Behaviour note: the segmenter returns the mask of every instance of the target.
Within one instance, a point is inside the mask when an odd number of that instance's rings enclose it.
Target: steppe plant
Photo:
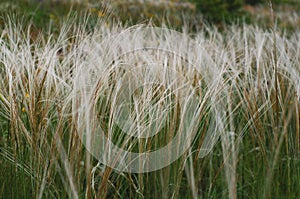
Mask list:
[[[290,175],[296,170],[300,155],[299,117],[300,83],[299,52],[299,32],[288,35],[278,32],[265,31],[259,28],[246,25],[228,27],[222,34],[215,29],[205,27],[192,36],[185,29],[180,33],[164,27],[160,28],[142,24],[131,27],[125,27],[117,23],[108,26],[106,21],[99,20],[92,30],[86,30],[87,20],[76,24],[76,19],[69,19],[63,25],[59,35],[41,34],[32,40],[30,27],[9,18],[0,38],[0,127],[2,131],[0,149],[5,162],[0,168],[13,171],[12,182],[22,188],[23,192],[9,193],[15,197],[46,197],[58,198],[147,197],[179,198],[185,196],[193,198],[202,197],[224,197],[235,198],[246,194],[256,195],[259,188],[265,196],[274,194],[271,183],[280,177],[277,167],[286,169],[289,197],[296,193],[298,175]],[[261,177],[249,187],[242,179],[252,180]],[[274,64],[279,72],[275,79]],[[5,181],[9,174],[5,174],[1,181]],[[277,97],[279,107],[275,107]],[[188,188],[183,191],[181,186]]]

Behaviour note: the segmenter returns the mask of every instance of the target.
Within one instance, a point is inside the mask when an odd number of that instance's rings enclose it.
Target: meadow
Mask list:
[[[108,10],[95,10],[81,15],[72,11],[60,21],[53,16],[41,32],[39,26],[42,22],[29,20],[13,14],[3,15],[1,23],[0,56],[0,198],[231,198],[297,198],[300,194],[300,34],[299,27],[289,31],[277,28],[275,21],[272,27],[266,28],[251,24],[227,25],[220,30],[214,26],[203,25],[193,32],[187,25],[176,31],[163,23],[159,28],[150,22],[137,24],[132,26],[116,20],[110,20]],[[142,160],[124,153],[114,154],[108,140],[118,147],[136,154],[159,151],[164,146],[166,150],[144,165]],[[178,138],[174,146],[168,147],[174,138]]]

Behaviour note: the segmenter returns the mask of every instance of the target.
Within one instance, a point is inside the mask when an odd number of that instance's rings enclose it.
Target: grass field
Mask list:
[[[71,13],[56,20],[55,15],[49,15],[46,27],[43,21],[31,21],[13,14],[1,18],[0,57],[0,198],[283,198],[298,198],[300,181],[300,34],[299,27],[287,32],[274,26],[269,29],[253,25],[228,25],[220,31],[215,27],[202,26],[195,32],[190,32],[187,26],[178,33],[167,28],[159,28],[143,24],[129,26],[109,19],[109,14],[96,10],[84,16]],[[164,168],[147,172],[128,172],[123,166],[130,159],[124,154],[101,156],[97,151],[107,146],[106,142],[97,137],[100,131],[118,147],[137,153],[152,152],[169,144],[175,136],[180,136],[176,150],[181,150],[183,140],[190,145],[180,157]],[[163,155],[149,163],[154,167],[174,157],[174,149],[169,148]],[[146,168],[138,162],[138,168]],[[105,159],[109,166],[102,164]]]

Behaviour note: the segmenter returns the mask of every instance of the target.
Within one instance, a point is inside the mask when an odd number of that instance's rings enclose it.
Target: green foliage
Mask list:
[[[269,0],[245,0],[246,3],[251,5],[264,4],[269,2]],[[289,3],[296,2],[295,0],[271,0],[272,3],[275,4]]]
[[[196,7],[199,12],[202,13],[205,19],[210,21],[219,23],[225,21],[225,22],[229,22],[235,19],[236,17],[241,16],[242,12],[242,7],[244,3],[244,0],[196,0],[192,0],[192,2],[196,4]]]
[[[251,5],[255,5],[260,3],[264,3],[266,1],[264,0],[246,0],[246,3]]]
[[[70,12],[72,10],[80,12],[80,11],[84,11],[85,7],[79,3],[74,3],[62,1],[46,1],[24,0],[11,0],[13,1],[6,0],[2,0],[0,3],[0,16],[4,16],[8,13],[14,14],[22,16],[26,19],[30,19],[34,26],[34,28],[39,29],[48,28],[50,20],[53,25],[58,25],[59,20],[60,20],[67,16]],[[5,26],[3,18],[0,18],[0,27]]]
[[[198,12],[202,14],[204,19],[210,22],[217,23],[225,22],[228,23],[232,22],[236,19],[243,16],[244,18],[245,16],[248,22],[248,16],[247,16],[243,9],[243,6],[248,5],[256,5],[260,4],[264,5],[268,5],[269,0],[188,0],[191,2],[195,4]],[[298,4],[296,0],[271,0],[271,2],[275,7],[279,5],[292,5],[294,6]]]

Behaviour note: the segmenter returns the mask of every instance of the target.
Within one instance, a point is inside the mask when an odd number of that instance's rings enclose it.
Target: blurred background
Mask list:
[[[121,21],[130,25],[138,23],[152,23],[159,26],[163,23],[178,29],[184,25],[194,28],[200,27],[204,24],[213,24],[217,27],[223,27],[224,24],[237,24],[250,23],[265,27],[270,25],[272,20],[270,8],[268,0],[101,0],[103,1],[95,0],[0,0],[0,15],[5,15],[5,13],[17,13],[31,19],[37,28],[43,28],[50,22],[54,24],[58,22],[65,16],[75,11],[86,12],[90,13],[94,18],[108,18],[112,20],[116,19]],[[272,0],[272,4],[274,11],[278,27],[292,30],[300,26],[299,12],[300,10],[300,1],[296,0]]]

